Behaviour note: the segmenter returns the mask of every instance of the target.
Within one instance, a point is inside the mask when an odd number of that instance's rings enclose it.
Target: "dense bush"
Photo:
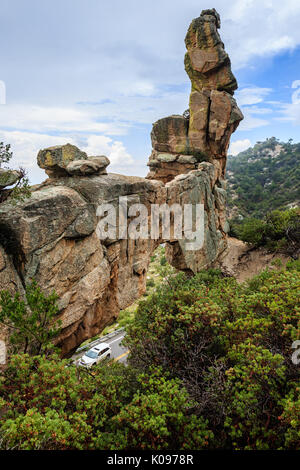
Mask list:
[[[299,294],[300,280],[299,263],[290,262],[287,270],[267,271],[240,286],[233,278],[223,277],[218,270],[209,270],[188,278],[183,274],[173,275],[150,297],[140,303],[136,317],[129,327],[126,341],[131,351],[129,366],[115,363],[103,363],[91,371],[69,366],[54,355],[48,359],[41,356],[18,355],[13,357],[0,378],[0,448],[5,449],[157,449],[300,449],[300,427],[299,366],[292,362],[292,343],[300,337],[300,315]]]
[[[153,287],[155,286],[155,282],[154,279],[148,279],[146,283],[146,287],[149,288]]]
[[[165,266],[167,263],[166,257],[163,255],[160,260],[160,264],[161,266]]]
[[[299,431],[299,367],[291,362],[293,340],[299,339],[299,298],[300,276],[290,263],[289,271],[270,272],[266,271],[248,283],[239,286],[233,278],[224,278],[216,271],[203,272],[188,280],[181,274],[169,280],[169,285],[161,287],[150,299],[141,303],[135,321],[131,326],[126,341],[132,352],[130,362],[134,367],[146,371],[154,364],[169,372],[170,376],[181,380],[194,403],[193,413],[202,417],[208,424],[207,428],[215,435],[209,446],[213,448],[246,449],[259,449],[300,448]]]
[[[242,240],[256,247],[263,246],[272,251],[286,251],[291,254],[296,253],[300,246],[300,209],[289,209],[291,210],[282,211],[276,210],[271,212],[262,220],[251,218],[246,219],[242,222],[238,223],[232,223],[233,234]]]
[[[121,364],[100,365],[92,372],[78,369],[74,366],[66,367],[66,362],[54,356],[50,359],[25,355],[14,356],[0,381],[0,404],[1,410],[0,449],[48,449],[80,449],[161,449],[168,448],[179,449],[206,448],[212,438],[212,433],[206,429],[206,424],[202,417],[198,417],[190,412],[192,404],[180,381],[165,376],[158,367],[146,373],[139,373]]]

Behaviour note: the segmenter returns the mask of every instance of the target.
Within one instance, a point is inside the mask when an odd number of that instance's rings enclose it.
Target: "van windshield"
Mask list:
[[[85,354],[85,355],[90,358],[95,359],[93,358],[97,358],[98,355],[97,352],[91,350],[89,351]]]

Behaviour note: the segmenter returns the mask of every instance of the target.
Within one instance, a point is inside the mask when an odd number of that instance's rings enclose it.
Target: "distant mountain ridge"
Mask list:
[[[264,216],[270,211],[276,209],[284,209],[300,206],[300,143],[293,144],[291,139],[286,143],[278,141],[274,136],[262,142],[258,142],[253,146],[235,156],[228,155],[226,178],[227,176],[228,197],[227,202],[229,218],[244,217],[256,217],[260,218]]]

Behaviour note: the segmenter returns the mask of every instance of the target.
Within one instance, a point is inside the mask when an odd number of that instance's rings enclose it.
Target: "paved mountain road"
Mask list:
[[[73,354],[72,359],[77,361],[81,357],[85,354],[85,352],[98,344],[104,342],[109,344],[111,348],[112,352],[111,354],[111,358],[122,363],[126,363],[127,357],[129,352],[127,348],[121,344],[123,339],[125,335],[125,331],[116,331],[116,334],[111,334],[101,338],[98,340],[94,341],[83,350],[78,350]]]

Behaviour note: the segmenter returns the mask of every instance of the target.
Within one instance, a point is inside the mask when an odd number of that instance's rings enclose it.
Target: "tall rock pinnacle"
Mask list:
[[[188,51],[185,56],[185,68],[192,82],[192,90],[201,91],[205,89],[210,90],[226,91],[232,95],[237,88],[237,82],[231,70],[229,57],[225,50],[219,34],[217,30],[220,28],[220,15],[213,9],[211,10],[203,10],[199,18],[193,20],[188,30],[185,40],[186,47]]]
[[[173,179],[177,174],[186,173],[197,166],[199,161],[208,161],[214,164],[219,178],[224,178],[227,153],[231,135],[236,129],[243,116],[237,105],[233,95],[237,87],[237,82],[231,70],[231,65],[229,57],[225,50],[218,31],[220,27],[220,17],[215,9],[202,11],[200,17],[194,19],[189,27],[185,40],[187,51],[185,58],[185,69],[191,81],[191,91],[189,103],[189,112],[185,116],[175,115],[164,118],[154,123],[151,136],[153,149],[149,162],[150,170],[148,178],[158,179],[167,182]]]

